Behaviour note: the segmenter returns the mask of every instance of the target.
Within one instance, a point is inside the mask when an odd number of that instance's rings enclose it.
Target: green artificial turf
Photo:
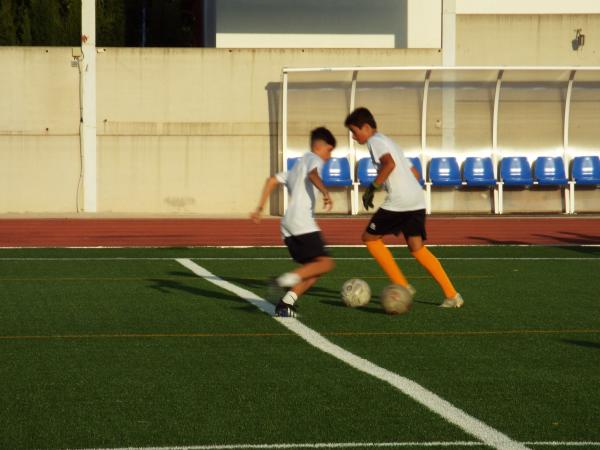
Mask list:
[[[259,443],[443,441],[476,440],[386,384],[356,370],[314,348],[251,305],[189,272],[172,258],[186,257],[237,285],[266,296],[265,278],[294,267],[284,249],[14,249],[0,250],[0,445],[1,449],[121,447]],[[412,312],[397,318],[383,314],[375,297],[365,309],[343,308],[337,292],[346,278],[365,277],[376,295],[388,283],[363,248],[335,248],[332,254],[338,258],[336,269],[300,301],[301,320],[340,346],[386,368],[414,380],[510,437],[524,441],[600,441],[600,278],[600,251],[593,247],[452,247],[431,249],[441,258],[505,258],[501,259],[441,259],[467,303],[462,310],[440,310],[441,291],[420,266],[408,258],[398,262],[418,292]],[[394,248],[394,254],[402,259],[410,256],[405,248]],[[579,258],[558,260],[525,260],[517,258]]]

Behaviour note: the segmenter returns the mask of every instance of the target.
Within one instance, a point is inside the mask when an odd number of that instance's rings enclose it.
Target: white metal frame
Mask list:
[[[498,166],[500,160],[498,150],[498,127],[499,109],[500,95],[504,70],[498,70],[496,85],[494,93],[494,101],[492,125],[492,151],[493,171],[496,181],[496,187],[494,190],[494,212],[497,214],[502,214],[503,210],[503,181],[499,179]]]
[[[284,171],[289,153],[287,143],[288,91],[288,75],[293,73],[328,72],[352,72],[352,79],[349,111],[354,109],[357,84],[357,77],[359,72],[380,71],[420,71],[424,72],[422,113],[421,122],[421,160],[426,189],[427,212],[431,214],[431,185],[427,175],[425,155],[427,151],[427,135],[426,131],[429,86],[431,75],[434,71],[458,72],[473,71],[482,71],[497,72],[492,125],[492,157],[494,164],[494,172],[497,182],[497,187],[494,191],[494,213],[503,214],[503,181],[499,180],[498,165],[501,155],[498,149],[498,130],[500,97],[504,72],[517,71],[546,72],[570,72],[567,88],[563,122],[564,129],[563,138],[563,158],[568,179],[569,169],[569,135],[571,95],[574,81],[577,72],[600,71],[600,66],[589,66],[585,67],[575,66],[381,66],[346,66],[342,67],[319,67],[295,68],[283,67],[282,72],[282,150]],[[568,189],[564,189],[565,213],[574,213],[574,198],[575,188],[574,181],[569,181]],[[358,183],[354,182],[351,210],[352,214],[358,214]],[[354,169],[356,161],[355,148],[351,135],[349,133],[349,141],[351,168]],[[287,206],[287,191],[284,197],[284,210]],[[352,169],[352,177],[356,176]]]
[[[431,215],[431,183],[427,176],[427,163],[425,155],[427,150],[427,135],[426,131],[427,121],[427,115],[428,99],[430,80],[432,71],[426,69],[423,90],[423,96],[421,118],[421,156],[420,154],[423,181],[425,181],[426,197],[426,213]]]
[[[288,73],[284,70],[282,74],[282,151],[283,165],[282,170],[287,172],[287,160],[289,156],[288,147],[288,124],[287,126],[288,118]],[[288,200],[288,192],[287,187],[283,186],[283,207],[285,212],[287,210]]]
[[[572,91],[576,70],[572,70],[568,82],[565,103],[563,130],[563,160],[567,177],[568,179],[569,167],[569,136],[570,116],[570,112]],[[568,191],[564,188],[565,198],[565,203],[567,210],[566,212],[572,214],[575,212],[575,183],[573,180],[569,180],[568,185]]]
[[[359,206],[358,200],[359,196],[359,184],[358,180],[354,180],[353,185],[353,189],[351,199],[351,214],[354,215],[358,214]],[[357,164],[356,152],[353,137],[352,139],[352,134],[349,130],[348,135],[350,155],[351,176],[354,177],[356,164]],[[349,112],[353,111],[355,107],[356,90],[358,71],[354,69],[352,76],[351,88],[349,106]]]

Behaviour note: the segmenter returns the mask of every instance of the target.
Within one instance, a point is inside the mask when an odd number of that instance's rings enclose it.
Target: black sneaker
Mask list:
[[[294,305],[290,305],[280,300],[275,308],[275,316],[285,318],[293,318],[297,317],[297,310]]]

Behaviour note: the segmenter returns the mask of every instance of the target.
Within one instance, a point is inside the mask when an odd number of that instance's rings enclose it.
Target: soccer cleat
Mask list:
[[[415,296],[417,292],[416,288],[415,288],[410,284],[408,284],[407,287],[408,290],[413,297]]]
[[[459,308],[463,306],[464,302],[464,301],[462,297],[458,292],[453,298],[446,298],[440,306],[442,308]]]
[[[277,278],[277,284],[281,287],[292,287],[296,285],[302,281],[302,279],[300,276],[293,272],[289,272],[281,275]]]
[[[275,316],[283,318],[295,318],[297,315],[297,311],[295,305],[290,305],[282,301],[279,301],[275,308]]]

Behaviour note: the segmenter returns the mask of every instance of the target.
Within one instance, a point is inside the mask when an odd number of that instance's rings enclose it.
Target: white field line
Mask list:
[[[369,442],[327,443],[292,443],[270,444],[241,444],[207,445],[175,446],[165,447],[133,447],[111,448],[80,449],[83,450],[231,450],[242,449],[255,450],[288,449],[305,448],[309,449],[332,448],[382,448],[391,447],[395,448],[402,447],[488,447],[484,444],[476,441],[432,441],[430,442]],[[571,442],[549,441],[529,441],[521,444],[539,447],[600,447],[600,442],[591,442],[577,441]]]
[[[183,257],[0,257],[0,261],[132,261],[137,260],[160,261],[171,261],[174,259],[191,259],[205,261],[273,261],[286,260],[291,261],[290,257],[217,257],[185,256]],[[527,261],[600,261],[599,257],[438,257],[438,260],[455,261]],[[354,261],[372,260],[372,257],[335,257],[334,259],[340,261]],[[400,257],[395,260],[412,260],[415,258],[409,257]]]
[[[480,440],[487,445],[499,449],[526,449],[527,447],[463,411],[424,387],[413,381],[376,365],[336,345],[315,331],[295,319],[285,318],[274,318],[281,324],[321,351],[329,354],[356,369],[388,383],[408,396],[456,426]],[[194,273],[221,288],[237,295],[268,314],[273,315],[274,311],[273,305],[252,292],[235,285],[218,277],[189,259],[176,259],[179,263]]]
[[[80,449],[83,450],[225,450],[248,449],[263,449],[267,450],[274,449],[288,449],[305,448],[309,449],[330,448],[363,448],[402,447],[475,447],[473,446],[485,447],[484,443],[471,441],[445,441],[435,442],[381,442],[377,443],[361,442],[335,443],[293,443],[271,444],[240,444],[187,446],[165,447],[132,447],[112,449]]]

